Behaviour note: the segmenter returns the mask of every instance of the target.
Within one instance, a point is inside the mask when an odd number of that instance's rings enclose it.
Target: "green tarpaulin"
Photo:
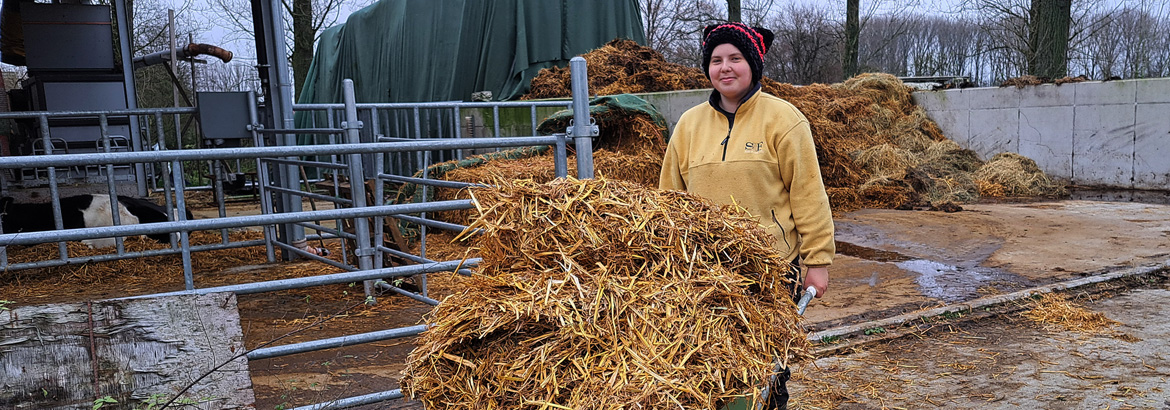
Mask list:
[[[327,29],[322,35],[305,84],[298,98],[299,103],[341,103],[341,81],[346,78],[354,79],[357,102],[405,102],[468,101],[473,91],[491,91],[494,100],[513,100],[528,91],[530,81],[540,70],[554,65],[565,66],[570,58],[599,47],[616,38],[626,38],[645,44],[644,34],[636,0],[555,1],[551,0],[444,0],[432,2],[413,0],[382,0],[352,14],[344,24]]]

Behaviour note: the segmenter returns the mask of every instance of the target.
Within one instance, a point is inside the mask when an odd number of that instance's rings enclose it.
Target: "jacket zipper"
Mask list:
[[[787,241],[786,228],[779,222],[774,209],[771,210],[771,214],[773,222],[777,224],[781,231],[782,237],[785,243],[785,245],[791,248],[791,244]]]
[[[727,145],[729,141],[730,135],[730,127],[729,130],[728,134],[725,138],[721,143],[721,144],[723,146],[722,159],[720,160],[725,161],[726,159],[726,155]]]

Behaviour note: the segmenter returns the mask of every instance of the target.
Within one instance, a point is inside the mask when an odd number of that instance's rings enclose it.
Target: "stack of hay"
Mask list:
[[[498,187],[473,190],[480,216],[470,228],[484,231],[466,238],[483,261],[463,291],[449,296],[428,315],[432,327],[417,339],[402,380],[405,391],[429,408],[588,409],[611,408],[717,408],[737,397],[758,393],[779,359],[785,366],[809,359],[809,345],[787,294],[789,265],[771,248],[771,238],[739,210],[720,206],[681,192],[660,192],[622,181],[569,179],[540,184],[530,181],[497,181]]]

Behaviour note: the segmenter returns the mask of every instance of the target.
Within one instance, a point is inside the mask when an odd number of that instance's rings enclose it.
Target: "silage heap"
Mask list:
[[[757,394],[773,370],[777,358],[786,364],[807,360],[809,346],[791,300],[785,295],[787,263],[771,247],[772,238],[740,210],[718,206],[687,193],[658,191],[625,181],[560,179],[544,184],[528,181],[495,181],[497,187],[472,191],[480,215],[469,229],[482,229],[481,235],[466,234],[470,254],[484,258],[475,275],[466,280],[467,289],[445,299],[427,318],[433,326],[418,338],[403,377],[404,390],[430,408],[508,409],[717,408],[739,394]]]

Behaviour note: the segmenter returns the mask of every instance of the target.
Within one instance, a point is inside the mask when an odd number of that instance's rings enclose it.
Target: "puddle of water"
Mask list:
[[[960,267],[925,259],[915,258],[895,252],[871,248],[837,240],[837,253],[878,262],[892,263],[900,269],[918,275],[914,278],[923,296],[942,300],[948,303],[958,302],[972,299],[979,296],[978,288],[996,283],[1007,283],[1025,285],[1030,281],[1017,275],[997,269],[977,266],[986,256],[977,261],[970,262],[973,266]],[[869,286],[876,287],[879,282],[879,276],[875,271],[869,279]]]
[[[1069,188],[1070,199],[1079,200],[1087,200],[1117,202],[1131,202],[1166,205],[1170,205],[1170,191],[1142,190],[1104,189],[1090,188]]]
[[[979,296],[979,288],[997,282],[1004,282],[1018,284],[1027,283],[1026,279],[1013,274],[995,269],[982,267],[960,268],[934,261],[918,259],[894,263],[901,269],[920,274],[915,280],[924,296],[938,299],[951,303],[972,299]]]

